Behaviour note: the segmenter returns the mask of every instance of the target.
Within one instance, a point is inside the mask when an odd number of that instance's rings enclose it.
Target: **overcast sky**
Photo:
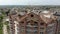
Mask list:
[[[60,5],[60,0],[0,0],[0,5]]]

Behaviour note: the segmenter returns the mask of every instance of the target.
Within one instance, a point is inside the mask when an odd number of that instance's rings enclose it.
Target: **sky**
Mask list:
[[[0,0],[0,5],[60,5],[60,0]]]

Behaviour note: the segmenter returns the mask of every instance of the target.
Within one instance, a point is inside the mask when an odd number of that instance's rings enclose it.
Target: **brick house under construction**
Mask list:
[[[33,12],[29,12],[23,15],[17,14],[9,15],[10,21],[9,20],[10,24],[10,34],[57,34],[57,25],[58,25],[57,21],[57,17],[55,16],[50,12],[43,11],[43,12],[37,14]]]

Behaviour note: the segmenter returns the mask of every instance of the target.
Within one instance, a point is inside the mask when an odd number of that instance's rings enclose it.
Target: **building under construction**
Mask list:
[[[39,11],[36,11],[36,10],[34,11],[34,10],[31,10],[31,11],[29,10],[24,12],[23,11],[19,13],[19,12],[15,12],[13,14],[9,14],[9,18],[10,20],[9,23],[11,24],[9,26],[10,27],[10,34],[58,34],[58,22],[57,22],[57,16],[53,15],[53,12],[47,10],[45,10],[41,12],[40,10]],[[36,11],[36,12],[35,11]]]

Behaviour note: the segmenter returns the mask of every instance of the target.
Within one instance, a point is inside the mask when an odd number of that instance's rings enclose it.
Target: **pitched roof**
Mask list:
[[[49,13],[45,15],[46,14],[42,14],[38,15],[32,12],[31,12],[27,14],[20,19],[20,21],[21,21],[27,17],[31,14],[33,14],[39,16],[45,23],[49,23],[53,20],[56,20],[57,19],[56,16],[53,15]]]
[[[23,19],[27,18],[31,16],[28,16],[32,14],[36,16],[32,18],[35,18],[39,19],[46,23],[50,23],[52,20],[56,20],[58,18],[55,16],[50,12],[45,13],[47,12],[45,11],[44,13],[40,13],[39,15],[32,12],[30,12],[24,15],[19,19],[20,18],[16,17],[17,21],[20,21],[18,22],[25,20]],[[35,20],[36,20],[37,19],[35,19]]]

